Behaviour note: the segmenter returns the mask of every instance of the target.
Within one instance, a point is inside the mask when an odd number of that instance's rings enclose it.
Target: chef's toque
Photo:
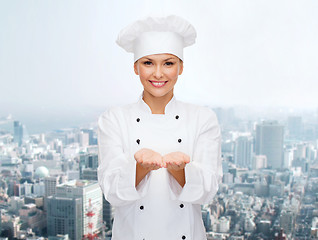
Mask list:
[[[176,56],[183,60],[183,48],[191,45],[195,43],[196,31],[192,25],[184,19],[175,15],[171,15],[166,17],[149,17],[137,21],[121,30],[118,36],[116,43],[127,51],[134,53],[134,62],[140,58],[148,55],[168,53]]]

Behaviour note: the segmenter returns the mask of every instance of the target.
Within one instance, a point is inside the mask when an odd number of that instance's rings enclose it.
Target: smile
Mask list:
[[[167,82],[168,81],[150,81],[150,82],[154,87],[159,88],[164,86]]]

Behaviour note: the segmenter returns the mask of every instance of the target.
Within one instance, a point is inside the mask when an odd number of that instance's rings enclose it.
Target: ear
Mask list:
[[[180,76],[183,72],[183,61],[180,60],[179,65],[179,74]]]
[[[134,64],[134,71],[136,75],[139,75],[138,66],[138,59]]]

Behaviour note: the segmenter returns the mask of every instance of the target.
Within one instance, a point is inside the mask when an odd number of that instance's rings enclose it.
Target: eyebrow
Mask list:
[[[172,57],[165,59],[162,61],[167,61],[171,59],[175,59]],[[151,61],[153,61],[153,59],[146,57],[145,58]]]

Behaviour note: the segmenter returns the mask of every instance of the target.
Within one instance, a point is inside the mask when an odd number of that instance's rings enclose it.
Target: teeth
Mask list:
[[[166,83],[164,82],[152,82],[153,85],[158,86],[162,86]]]

